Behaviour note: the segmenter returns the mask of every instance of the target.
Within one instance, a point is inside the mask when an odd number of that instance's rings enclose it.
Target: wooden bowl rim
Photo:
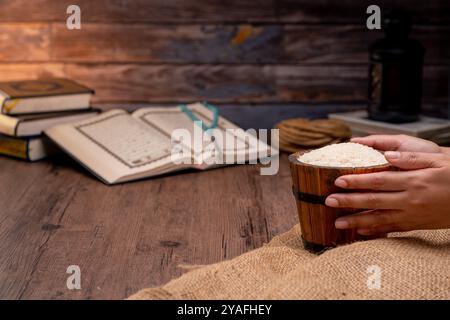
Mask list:
[[[357,169],[366,169],[385,168],[389,168],[393,166],[389,163],[379,165],[360,167],[335,167],[316,165],[304,163],[298,160],[298,156],[299,156],[305,153],[312,151],[312,149],[310,150],[305,150],[296,152],[288,156],[289,162],[297,165],[301,165],[307,167],[319,168],[326,169],[335,170],[339,170],[344,169],[342,170]]]

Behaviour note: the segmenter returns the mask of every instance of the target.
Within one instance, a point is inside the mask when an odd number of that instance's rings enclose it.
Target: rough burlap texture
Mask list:
[[[450,230],[420,231],[390,234],[388,238],[359,242],[335,248],[320,255],[314,255],[303,249],[300,237],[300,230],[298,225],[289,231],[274,238],[269,244],[230,260],[199,268],[189,272],[161,287],[144,289],[131,296],[130,299],[450,299]],[[381,273],[381,289],[369,288],[367,284],[371,273],[369,266],[379,266]]]

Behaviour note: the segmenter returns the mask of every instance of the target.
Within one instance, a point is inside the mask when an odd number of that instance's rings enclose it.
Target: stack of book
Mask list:
[[[82,120],[97,114],[98,110],[91,108],[90,100],[94,90],[67,79],[48,79],[43,80],[0,82],[0,154],[33,161],[40,160],[57,152],[58,148],[43,135],[44,130],[56,125]]]

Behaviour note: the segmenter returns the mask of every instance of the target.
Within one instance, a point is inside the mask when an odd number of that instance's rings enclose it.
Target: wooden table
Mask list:
[[[109,187],[102,183],[69,158],[63,155],[37,163],[29,163],[7,158],[0,158],[0,299],[122,299],[142,288],[163,284],[185,272],[186,266],[208,264],[232,258],[262,245],[274,236],[287,230],[298,221],[291,186],[287,157],[282,155],[279,174],[275,176],[261,176],[257,165],[234,166],[202,172],[188,172]],[[69,290],[65,284],[70,274],[66,273],[68,265],[79,265],[81,272],[81,290]]]

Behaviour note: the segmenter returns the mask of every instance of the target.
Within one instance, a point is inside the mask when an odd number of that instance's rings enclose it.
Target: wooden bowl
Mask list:
[[[337,178],[343,175],[369,173],[395,170],[392,166],[388,164],[369,167],[354,168],[352,167],[328,167],[312,165],[298,161],[298,157],[306,151],[302,151],[289,155],[290,166],[293,184],[293,192],[296,200],[304,247],[309,250],[317,253],[340,244],[345,244],[360,240],[365,240],[375,238],[359,235],[355,229],[336,229],[334,225],[336,219],[339,217],[359,212],[364,210],[349,208],[332,208],[325,205],[325,200],[330,194],[337,193],[350,192],[351,190],[339,188],[334,183]]]

